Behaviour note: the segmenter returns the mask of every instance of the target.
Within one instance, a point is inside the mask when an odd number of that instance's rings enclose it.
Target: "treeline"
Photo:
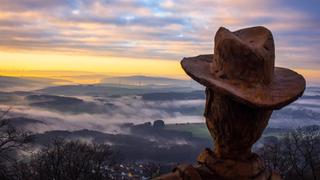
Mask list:
[[[102,144],[94,144],[77,141],[65,141],[61,139],[57,139],[48,146],[33,154],[27,159],[6,163],[3,167],[1,172],[0,179],[7,180],[82,180],[86,180],[90,179],[95,180],[110,179],[109,174],[105,171],[104,167],[108,167],[113,161],[113,153],[109,146]]]
[[[259,148],[257,152],[263,157],[265,161],[268,168],[272,169],[282,175],[283,179],[288,180],[320,180],[320,130],[319,126],[310,126],[306,128],[299,128],[295,130],[289,132],[278,137],[272,136],[265,138],[265,143],[264,141],[263,147]]]
[[[109,179],[108,174],[101,168],[105,167],[114,162],[114,153],[108,145],[82,142],[78,140],[74,141],[66,141],[62,139],[57,139],[50,143],[45,147],[33,153],[26,158],[19,159],[19,154],[28,153],[29,148],[28,144],[32,142],[31,133],[16,129],[4,118],[7,112],[0,117],[0,180],[44,180],[48,179],[53,180],[83,180],[94,179],[92,180]]]

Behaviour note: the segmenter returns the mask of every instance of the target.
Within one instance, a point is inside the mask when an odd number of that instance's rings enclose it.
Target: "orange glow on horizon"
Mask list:
[[[87,74],[96,74],[116,76],[138,75],[162,76],[176,78],[185,78],[184,72],[181,68],[179,61],[156,59],[158,60],[142,59],[133,58],[111,57],[80,55],[70,55],[46,53],[0,52],[0,58],[1,66],[0,75],[19,76],[48,77],[71,76]]]
[[[178,60],[163,60],[159,59],[155,60],[145,59],[130,58],[106,56],[75,55],[65,54],[58,54],[38,52],[22,52],[0,51],[0,61],[1,65],[0,70],[0,75],[6,76],[25,77],[33,77],[56,78],[76,83],[98,83],[103,78],[107,76],[123,76],[136,75],[159,76],[181,79],[187,79],[188,77],[183,71]],[[320,71],[307,69],[293,69],[304,76],[309,84],[313,83],[320,84]]]

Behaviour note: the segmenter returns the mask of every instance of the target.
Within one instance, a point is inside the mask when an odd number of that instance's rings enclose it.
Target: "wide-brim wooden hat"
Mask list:
[[[239,102],[256,108],[275,109],[279,109],[295,100],[303,94],[306,83],[304,78],[299,74],[289,69],[278,67],[274,67],[275,54],[273,37],[271,32],[264,27],[253,27],[239,30],[231,33],[228,29],[221,27],[217,32],[214,41],[214,54],[202,55],[194,57],[184,58],[181,62],[182,67],[188,75],[196,81],[205,86],[219,92],[229,96]]]

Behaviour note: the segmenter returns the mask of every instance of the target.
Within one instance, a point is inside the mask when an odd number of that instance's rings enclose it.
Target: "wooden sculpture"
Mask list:
[[[264,27],[252,27],[232,32],[225,28],[221,27],[217,32],[215,37],[214,54],[204,55],[188,58],[184,58],[181,62],[182,67],[190,77],[206,87],[206,107],[204,115],[208,129],[214,141],[214,150],[207,149],[198,156],[198,166],[184,165],[178,166],[173,173],[161,176],[157,179],[229,179],[242,180],[253,179],[257,180],[280,179],[280,177],[270,170],[266,168],[263,160],[256,154],[251,152],[251,147],[261,136],[268,123],[273,110],[281,108],[296,100],[303,94],[305,87],[305,81],[303,77],[297,73],[291,70],[274,66],[275,56],[275,51],[272,33]]]

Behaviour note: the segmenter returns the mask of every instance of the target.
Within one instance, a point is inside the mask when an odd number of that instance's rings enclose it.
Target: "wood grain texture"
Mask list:
[[[274,72],[273,78],[269,84],[258,84],[244,81],[236,79],[226,79],[218,77],[211,73],[211,68],[214,64],[212,62],[213,58],[213,54],[206,55],[200,55],[195,57],[185,58],[181,61],[182,67],[187,74],[193,79],[201,84],[225,95],[227,95],[237,101],[252,107],[254,108],[275,109],[279,109],[289,104],[294,101],[302,95],[305,89],[306,82],[304,78],[299,74],[291,70],[285,68],[275,67]]]
[[[217,158],[228,159],[239,159],[245,160],[252,156],[251,149],[252,145],[261,137],[263,131],[267,125],[270,117],[272,113],[272,110],[260,109],[252,108],[235,101],[230,98],[229,97],[218,92],[215,92],[211,89],[207,88],[206,91],[206,108],[204,116],[206,117],[206,123],[209,131],[214,141],[214,151]]]
[[[211,67],[212,72],[218,77],[243,80],[247,82],[268,84],[272,80],[274,72],[275,50],[273,37],[271,32],[267,28],[260,26],[242,29],[234,32],[232,32],[221,26],[216,33],[214,41],[214,52],[213,65]]]

